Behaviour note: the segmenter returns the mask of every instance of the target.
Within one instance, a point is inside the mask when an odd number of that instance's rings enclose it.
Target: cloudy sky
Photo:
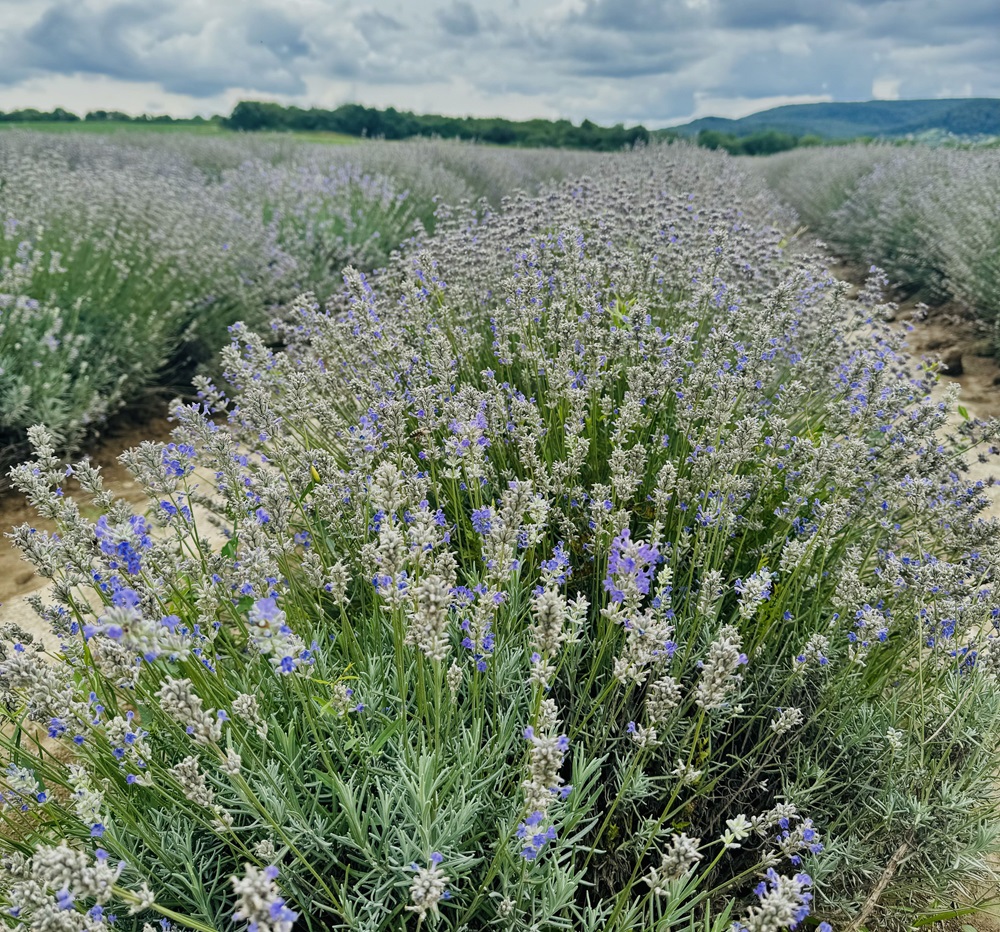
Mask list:
[[[332,107],[347,101],[456,115],[564,117],[662,126],[705,115],[739,116],[781,103],[903,97],[1000,96],[1000,2],[994,0],[97,0],[0,0],[0,109],[62,106],[78,112],[99,108],[187,115],[227,112],[240,98]]]

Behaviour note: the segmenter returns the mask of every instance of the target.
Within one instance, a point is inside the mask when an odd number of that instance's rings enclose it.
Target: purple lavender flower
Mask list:
[[[539,811],[535,811],[530,814],[520,823],[516,832],[516,837],[522,841],[521,856],[527,861],[532,861],[538,858],[545,844],[557,838],[557,832],[553,825],[542,828],[541,824],[545,815]]]
[[[653,580],[655,568],[661,559],[658,549],[642,540],[632,542],[630,532],[627,527],[612,542],[604,588],[610,595],[611,601],[616,604],[624,603],[627,593],[633,597],[640,597],[648,594]]]
[[[471,517],[471,522],[474,529],[477,533],[485,536],[492,530],[492,510],[489,506],[485,506],[478,509],[473,510]]]

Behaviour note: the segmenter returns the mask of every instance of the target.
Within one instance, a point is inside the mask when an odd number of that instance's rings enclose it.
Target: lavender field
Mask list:
[[[982,927],[997,890],[1000,717],[1000,531],[986,483],[968,475],[967,461],[995,444],[1000,426],[975,419],[940,382],[938,364],[908,356],[875,274],[857,296],[833,274],[817,233],[854,262],[884,264],[894,280],[945,291],[993,321],[998,311],[989,195],[969,196],[996,163],[993,153],[909,153],[882,164],[877,148],[798,151],[757,165],[680,144],[602,155],[415,143],[338,147],[177,136],[127,140],[0,134],[0,435],[9,451],[11,483],[40,516],[8,533],[48,584],[35,599],[41,636],[0,618],[0,689],[4,707],[0,922],[22,930],[569,930],[752,932]],[[116,411],[182,382],[170,442],[149,440],[123,455],[143,501],[120,499],[86,458],[67,460]],[[922,212],[940,209],[941,237],[924,239]]]

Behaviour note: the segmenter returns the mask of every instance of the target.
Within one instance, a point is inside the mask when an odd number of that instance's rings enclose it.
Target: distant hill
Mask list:
[[[717,117],[706,117],[661,132],[695,137],[701,130],[712,130],[737,136],[745,136],[765,130],[775,130],[799,136],[817,136],[827,139],[847,139],[861,136],[895,138],[935,131],[950,133],[961,136],[1000,135],[1000,99],[986,98],[907,100],[802,104],[777,107],[734,120]]]

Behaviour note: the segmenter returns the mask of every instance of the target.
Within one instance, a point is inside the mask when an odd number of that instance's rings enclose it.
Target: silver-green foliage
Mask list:
[[[534,193],[542,183],[582,169],[586,156],[555,153],[515,153],[433,143],[318,146],[257,139],[131,138],[125,143],[97,137],[68,137],[10,132],[0,140],[0,460],[8,446],[16,451],[31,423],[45,423],[65,450],[121,406],[141,399],[146,388],[176,381],[226,343],[226,327],[238,318],[260,329],[295,295],[307,289],[325,297],[342,286],[341,270],[348,263],[367,270],[384,264],[402,241],[433,229],[438,204],[501,197],[522,188]]]

